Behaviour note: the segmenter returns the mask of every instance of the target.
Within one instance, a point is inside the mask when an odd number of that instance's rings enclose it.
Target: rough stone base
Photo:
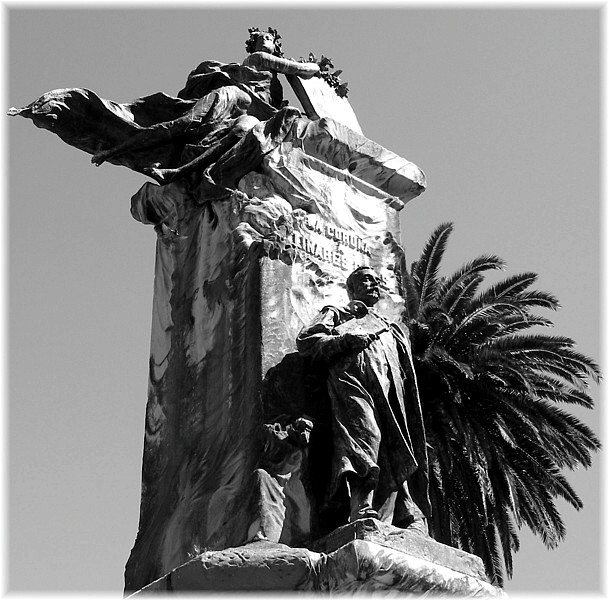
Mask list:
[[[315,547],[324,551],[319,552],[266,541],[259,541],[235,548],[206,552],[191,560],[136,593],[183,591],[254,591],[365,592],[429,592],[456,595],[506,597],[502,591],[488,583],[480,560],[474,556],[438,543],[417,531],[401,530],[372,519],[366,519],[341,528],[317,543]]]
[[[311,545],[311,550],[327,553],[333,552],[353,540],[363,540],[396,550],[415,558],[422,559],[438,566],[444,567],[465,575],[474,577],[483,581],[488,581],[482,560],[477,556],[438,542],[413,525],[407,529],[401,529],[372,518],[359,520],[341,527]]]

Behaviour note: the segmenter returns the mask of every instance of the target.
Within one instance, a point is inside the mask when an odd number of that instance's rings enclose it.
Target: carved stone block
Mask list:
[[[204,553],[175,569],[170,573],[145,587],[133,596],[162,592],[224,591],[265,591],[358,592],[392,593],[399,592],[447,594],[461,596],[506,597],[502,590],[493,586],[477,572],[464,573],[415,555],[419,550],[413,549],[418,539],[413,537],[408,551],[392,548],[369,540],[357,539],[349,542],[332,552],[320,553],[302,548],[294,548],[270,542],[258,542],[222,551]],[[446,556],[455,550],[447,548]]]
[[[375,519],[362,519],[343,526],[337,529],[327,536],[313,543],[310,547],[315,551],[330,553],[354,540],[365,540],[389,548],[452,570],[467,576],[472,576],[487,582],[487,578],[482,560],[476,556],[455,548],[439,543],[414,526],[404,529],[397,528]]]

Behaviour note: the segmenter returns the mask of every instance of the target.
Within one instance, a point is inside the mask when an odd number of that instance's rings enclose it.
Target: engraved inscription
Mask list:
[[[308,215],[304,222],[303,220],[304,230],[292,232],[290,241],[296,249],[318,260],[332,265],[340,269],[351,270],[358,266],[368,263],[371,255],[369,243],[364,239],[347,230],[326,222],[316,215]]]

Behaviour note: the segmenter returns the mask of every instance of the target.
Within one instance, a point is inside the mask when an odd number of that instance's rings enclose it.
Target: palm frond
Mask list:
[[[432,233],[423,250],[421,257],[413,266],[411,270],[412,277],[419,291],[420,304],[426,303],[432,300],[437,292],[438,276],[438,269],[445,250],[448,239],[453,229],[453,223],[443,223]]]
[[[494,285],[489,286],[489,288],[480,294],[473,304],[473,308],[487,304],[493,304],[500,301],[512,301],[526,299],[533,303],[536,299],[543,308],[556,309],[560,307],[557,299],[553,295],[546,292],[533,291],[525,292],[538,278],[536,274],[531,272],[527,272],[511,276]]]
[[[413,264],[408,277],[405,320],[409,326],[415,368],[430,451],[430,497],[433,509],[430,530],[436,539],[480,555],[491,579],[502,584],[504,572],[511,578],[513,570],[513,553],[519,550],[518,527],[527,526],[549,547],[555,547],[565,535],[565,527],[553,499],[560,498],[579,510],[582,502],[561,471],[590,466],[593,454],[601,448],[599,439],[589,427],[557,405],[574,404],[590,408],[595,404],[587,389],[591,382],[598,383],[601,375],[598,363],[576,350],[573,339],[542,334],[536,328],[553,326],[551,319],[531,313],[535,309],[557,310],[560,306],[555,295],[531,289],[538,276],[530,271],[508,277],[480,291],[486,272],[505,268],[502,259],[492,255],[478,257],[447,276],[440,276],[440,266],[453,225],[447,222],[436,229],[425,246],[421,258]]]
[[[484,271],[493,270],[502,270],[506,267],[504,261],[499,257],[492,255],[483,255],[467,263],[448,277],[444,277],[440,283],[438,290],[438,297],[443,298],[445,301],[455,293],[455,289],[459,290],[462,286],[464,280],[468,280],[475,275],[481,275]]]

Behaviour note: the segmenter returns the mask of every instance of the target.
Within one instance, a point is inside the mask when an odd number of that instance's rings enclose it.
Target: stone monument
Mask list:
[[[329,59],[285,59],[277,30],[252,28],[246,46],[248,55],[242,64],[205,61],[193,70],[176,98],[159,92],[125,105],[106,100],[86,89],[58,89],[9,114],[23,116],[91,155],[93,163],[123,165],[152,178],[132,198],[131,211],[135,220],[153,225],[157,235],[152,329],[139,530],[125,572],[125,592],[184,590],[410,590],[495,595],[502,593],[487,582],[480,559],[436,542],[427,536],[426,445],[407,333],[398,324],[403,304],[399,267],[402,254],[398,216],[405,203],[425,191],[425,176],[417,166],[364,136],[346,97],[347,91]],[[283,97],[282,78],[292,87],[302,107],[289,106]]]

